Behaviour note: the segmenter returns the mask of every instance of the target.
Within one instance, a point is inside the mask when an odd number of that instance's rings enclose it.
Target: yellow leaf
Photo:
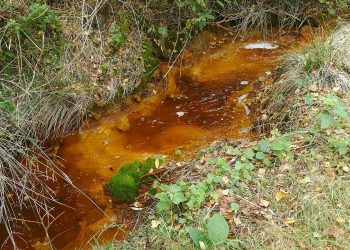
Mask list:
[[[154,230],[156,228],[160,225],[160,221],[154,220],[151,221],[151,226]]]
[[[155,166],[158,170],[160,164],[159,159],[156,159],[155,162]]]
[[[319,233],[315,232],[313,234],[314,238],[321,238],[322,237]]]
[[[345,219],[341,217],[337,217],[336,220],[337,222],[341,224],[345,223]]]
[[[282,191],[278,191],[275,196],[276,201],[279,201],[287,197],[288,196],[288,192]]]
[[[295,219],[293,218],[288,218],[284,220],[285,223],[289,225],[291,225],[295,223]]]

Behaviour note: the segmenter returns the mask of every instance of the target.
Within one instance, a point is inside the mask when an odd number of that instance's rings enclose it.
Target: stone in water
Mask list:
[[[180,117],[184,116],[185,112],[177,112],[175,113],[179,116],[177,117]]]

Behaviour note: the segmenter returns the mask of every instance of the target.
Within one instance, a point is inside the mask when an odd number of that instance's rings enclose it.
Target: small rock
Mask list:
[[[177,116],[180,117],[184,116],[185,114],[185,112],[176,112]]]
[[[225,189],[227,190],[223,190],[222,193],[223,195],[227,196],[229,193],[229,189]]]
[[[341,169],[345,172],[348,173],[349,171],[349,167],[347,166],[345,166]]]
[[[240,85],[243,85],[244,86],[249,84],[249,81],[242,81],[241,80]]]

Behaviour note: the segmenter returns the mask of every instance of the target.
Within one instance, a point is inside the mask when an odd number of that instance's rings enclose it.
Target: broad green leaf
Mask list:
[[[172,202],[176,205],[180,204],[182,202],[187,201],[187,199],[182,192],[176,192],[178,193],[174,193],[173,197],[171,198]]]
[[[336,115],[345,119],[348,119],[349,118],[349,114],[347,110],[346,105],[342,102],[341,102],[335,107],[334,107],[333,111]]]
[[[224,168],[228,168],[228,163],[226,159],[220,158],[217,163],[218,165]]]
[[[172,193],[176,193],[181,191],[182,190],[180,186],[178,185],[170,185],[168,190],[167,191]]]
[[[334,120],[333,119],[328,113],[325,112],[321,114],[319,118],[320,120],[320,124],[322,129],[326,129],[330,127],[334,124]]]
[[[240,208],[239,204],[235,203],[231,203],[230,205],[233,210],[237,212],[238,212]]]
[[[217,163],[218,159],[219,158],[209,158],[207,162],[208,164],[212,165]]]
[[[207,242],[207,238],[205,232],[203,230],[199,230],[199,229],[193,227],[189,227],[187,230],[191,238],[196,246],[199,247],[199,242]]]
[[[227,146],[226,149],[226,153],[229,155],[235,156],[236,155],[240,155],[240,150],[236,148],[234,148],[231,146]]]
[[[206,225],[209,240],[215,245],[225,242],[227,240],[229,233],[229,227],[225,219],[222,215],[218,214],[214,214],[208,221]]]
[[[235,170],[239,171],[240,170],[244,167],[243,166],[242,162],[238,161],[236,161],[235,166]]]
[[[262,152],[257,152],[255,156],[257,158],[255,159],[262,160],[265,158],[265,154]]]
[[[263,161],[263,162],[266,167],[270,167],[272,165],[271,161],[267,158],[266,157]]]
[[[255,154],[254,155],[254,151],[253,150],[249,148],[250,149],[245,150],[244,152],[244,156],[248,159],[253,159]]]
[[[249,171],[247,169],[243,169],[242,171],[243,175],[244,178],[250,181],[252,180],[252,178]]]
[[[288,140],[284,138],[281,138],[271,143],[271,149],[275,151],[289,151],[291,148],[291,142]]]
[[[305,103],[308,105],[314,104],[313,103],[313,96],[311,95],[307,95],[305,99]]]
[[[347,147],[341,146],[338,148],[338,152],[340,155],[344,155],[347,154],[348,150],[345,148]]]
[[[266,139],[262,139],[259,144],[258,147],[259,151],[263,152],[267,153],[266,152],[270,151],[269,141]]]
[[[159,201],[170,202],[170,199],[166,193],[162,192],[158,193],[155,195],[155,198],[159,200]]]
[[[244,164],[244,168],[248,170],[250,170],[254,169],[254,165],[250,162],[245,162]]]
[[[159,201],[157,204],[156,209],[157,212],[162,212],[170,209],[170,205],[172,205],[168,202]]]

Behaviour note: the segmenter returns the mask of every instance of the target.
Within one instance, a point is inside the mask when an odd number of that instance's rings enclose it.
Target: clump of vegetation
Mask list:
[[[160,158],[150,157],[144,162],[137,161],[123,165],[117,174],[112,177],[109,183],[109,189],[113,196],[116,202],[133,202],[137,196],[142,180],[144,175],[158,168],[164,163],[164,159]]]
[[[282,61],[281,72],[281,77],[275,84],[271,90],[272,97],[267,104],[266,115],[271,125],[290,127],[290,124],[300,125],[297,117],[301,117],[300,114],[308,111],[304,106],[295,104],[300,103],[299,99],[320,89],[332,88],[336,91],[346,92],[350,90],[350,65],[348,60],[350,40],[350,32],[349,25],[346,25],[332,34],[329,38],[321,38],[305,49],[301,52],[297,52],[286,55]]]

